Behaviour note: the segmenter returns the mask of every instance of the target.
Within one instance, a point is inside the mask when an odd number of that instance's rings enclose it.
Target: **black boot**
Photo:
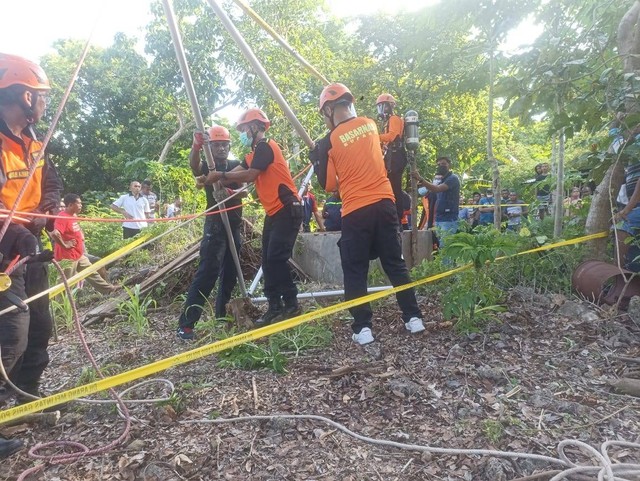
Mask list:
[[[290,299],[284,299],[284,307],[282,313],[282,318],[283,320],[295,317],[301,314],[302,312],[298,302],[297,297],[294,297]]]
[[[279,298],[277,299],[269,299],[269,306],[266,312],[258,319],[254,321],[255,326],[259,328],[282,320],[283,309],[282,302]]]
[[[0,460],[8,457],[21,449],[22,449],[23,445],[22,441],[15,439],[8,439],[0,438]]]
[[[48,396],[42,393],[39,388],[39,384],[30,384],[28,385],[20,385],[17,387],[21,390],[38,398],[43,398]],[[46,408],[39,412],[47,412],[64,411],[68,408],[69,402],[64,403]],[[18,405],[25,404],[35,401],[36,400],[18,393],[16,397],[16,402]]]

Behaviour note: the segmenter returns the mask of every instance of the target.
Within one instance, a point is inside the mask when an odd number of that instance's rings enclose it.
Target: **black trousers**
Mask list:
[[[123,226],[123,239],[133,238],[141,232],[141,229],[137,229],[126,227]]]
[[[229,301],[238,279],[236,267],[229,245],[228,239],[224,225],[219,218],[208,216],[205,223],[203,237],[200,248],[200,262],[196,273],[189,288],[184,308],[179,320],[180,327],[193,327],[200,318],[205,304],[218,279],[220,280],[215,306],[215,314],[216,318],[226,317],[226,305]],[[241,245],[240,224],[231,223],[231,228],[236,248],[239,254]]]
[[[262,264],[264,275],[264,293],[270,304],[279,304],[281,299],[287,304],[295,304],[298,291],[296,286],[292,279],[291,273],[288,262],[292,255],[294,245],[302,222],[303,212],[302,205],[297,202],[286,206],[272,216],[266,216],[264,222],[262,244]]]
[[[49,363],[48,344],[53,328],[53,321],[49,309],[49,296],[43,296],[29,304],[29,312],[25,313],[15,310],[0,317],[0,344],[2,348],[2,360],[10,378],[19,387],[29,390],[36,388],[43,372]],[[13,273],[11,291],[21,298],[25,299],[48,289],[48,266],[43,263],[33,263],[22,267]],[[0,296],[0,311],[11,305],[4,297]]]
[[[403,257],[395,205],[391,200],[385,199],[359,209],[342,218],[342,234],[339,244],[344,279],[345,301],[361,297],[367,295],[367,279],[369,267],[369,261],[379,257],[384,271],[394,287],[411,282]],[[402,313],[403,322],[407,322],[413,317],[423,318],[413,289],[407,289],[396,294],[396,298]],[[362,328],[367,327],[371,328],[373,314],[369,303],[349,309],[354,319],[352,327],[354,333],[359,333]]]

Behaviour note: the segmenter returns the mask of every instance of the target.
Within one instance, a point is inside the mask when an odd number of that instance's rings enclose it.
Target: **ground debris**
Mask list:
[[[624,359],[639,359],[640,328],[624,315],[596,323],[558,314],[557,309],[572,301],[527,291],[512,292],[507,310],[496,323],[468,336],[445,328],[414,335],[407,334],[394,301],[383,301],[377,306],[373,329],[380,356],[353,344],[349,324],[335,318],[330,325],[334,336],[331,345],[290,356],[284,375],[266,369],[249,371],[220,367],[216,356],[172,368],[159,376],[169,378],[178,388],[170,402],[130,407],[136,418],[128,442],[103,456],[84,459],[70,465],[48,466],[45,479],[96,481],[104,479],[169,480],[391,480],[508,480],[555,468],[523,459],[514,462],[485,457],[447,456],[395,449],[361,442],[326,424],[305,420],[273,420],[215,424],[181,422],[255,415],[314,414],[325,416],[360,434],[396,442],[443,447],[496,449],[552,455],[559,441],[572,437],[596,446],[608,439],[635,441],[640,430],[639,399],[615,394],[608,380],[625,377],[635,364]],[[181,306],[177,303],[153,313],[152,328],[139,338],[124,320],[87,329],[87,338],[99,363],[117,373],[194,348],[175,339],[175,323]],[[118,437],[124,425],[112,406],[72,404],[57,426],[31,426],[11,435],[24,438],[28,445],[59,439],[70,439],[96,448]],[[58,392],[87,380],[87,363],[74,334],[63,329],[51,348],[52,363],[45,374],[45,391]],[[25,450],[0,465],[0,480],[14,479],[34,463]],[[442,313],[432,304],[426,322],[442,321]],[[266,340],[255,343],[266,348]]]

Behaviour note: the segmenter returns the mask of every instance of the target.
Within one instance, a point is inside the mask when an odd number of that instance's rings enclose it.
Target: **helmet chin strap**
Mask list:
[[[21,102],[21,106],[24,113],[27,121],[30,126],[36,122],[34,108],[35,103],[36,105],[38,93],[30,90],[31,96],[31,104],[28,106],[26,101]]]

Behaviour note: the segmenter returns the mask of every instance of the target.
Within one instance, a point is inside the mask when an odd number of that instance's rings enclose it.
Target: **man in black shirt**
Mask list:
[[[226,306],[237,283],[237,274],[235,264],[228,243],[228,237],[217,207],[207,215],[200,250],[200,263],[187,294],[187,298],[179,322],[177,336],[184,340],[192,340],[194,336],[193,328],[200,317],[205,303],[219,277],[220,282],[215,305],[215,317],[221,318],[226,316]],[[209,129],[206,136],[201,131],[196,131],[189,159],[192,172],[196,177],[207,175],[210,171],[206,161],[201,160],[200,152],[205,142],[209,142],[215,163],[215,170],[221,172],[229,172],[240,165],[239,161],[228,160],[230,148],[230,132],[222,126],[215,126]],[[237,251],[240,251],[241,241],[240,230],[242,219],[241,196],[237,196],[224,203],[224,208],[229,209],[228,217]],[[215,199],[213,185],[204,185],[208,209],[217,203]],[[228,186],[229,190],[241,188],[238,184]]]

